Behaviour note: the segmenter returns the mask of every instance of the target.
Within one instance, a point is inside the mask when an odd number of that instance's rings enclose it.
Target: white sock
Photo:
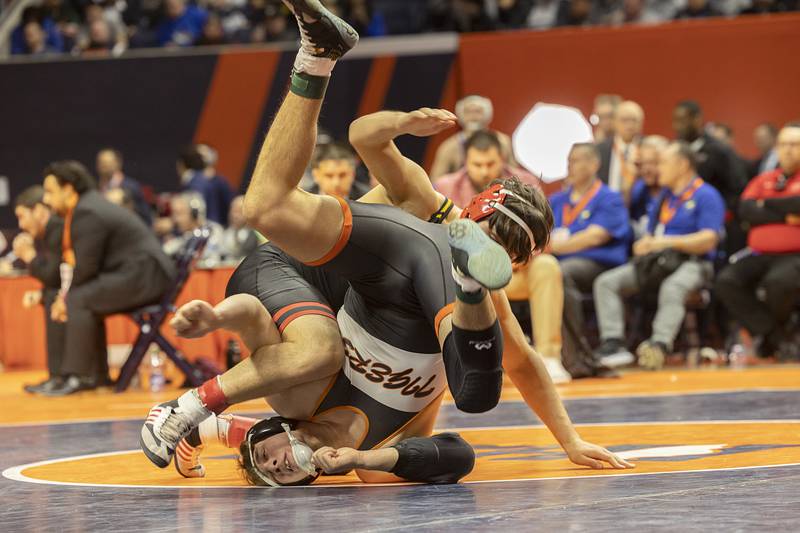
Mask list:
[[[306,49],[304,44],[298,52],[294,64],[294,68],[295,72],[302,72],[310,75],[322,77],[327,77],[331,76],[332,71],[337,61],[322,57],[316,57]]]
[[[228,421],[221,417],[218,417],[212,414],[212,415],[205,419],[198,427],[200,438],[203,445],[210,444],[226,444],[227,438],[227,430],[229,425]]]
[[[213,413],[204,406],[200,399],[196,390],[194,389],[190,389],[178,398],[178,403],[179,407],[184,414],[189,417],[193,425],[198,425],[204,420],[213,414]]]
[[[468,293],[472,293],[480,291],[483,287],[478,282],[471,278],[459,272],[454,265],[451,265],[451,272],[456,284],[460,286],[463,292]]]

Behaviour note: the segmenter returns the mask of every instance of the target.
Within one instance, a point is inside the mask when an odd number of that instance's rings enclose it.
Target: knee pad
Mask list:
[[[445,433],[429,437],[415,437],[403,440],[393,447],[398,451],[399,457],[397,462],[391,472],[401,478],[412,481],[436,484],[443,484],[456,483],[473,470],[475,461],[475,453],[471,446],[456,433]]]

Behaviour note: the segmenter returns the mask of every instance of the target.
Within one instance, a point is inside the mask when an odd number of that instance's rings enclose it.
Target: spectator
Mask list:
[[[565,0],[560,3],[556,21],[556,26],[587,26],[594,22],[592,18],[593,11],[591,0]]]
[[[497,24],[499,28],[508,29],[517,29],[527,27],[528,18],[533,6],[534,2],[530,0],[497,0],[496,5],[496,12]],[[555,8],[552,13],[555,15]]]
[[[296,32],[296,24],[290,24],[287,11],[281,2],[257,0],[251,0],[251,10],[249,18],[252,27],[251,38],[252,42],[270,42],[293,41],[300,37]]]
[[[597,176],[613,191],[621,192],[626,204],[630,202],[630,192],[636,177],[635,163],[644,121],[644,112],[640,105],[632,101],[623,101],[616,109],[614,116],[614,135],[599,143],[598,148],[601,159],[601,164]]]
[[[88,26],[88,33],[85,41],[82,42],[78,49],[79,54],[85,56],[106,56],[111,55],[115,45],[115,40],[110,27],[106,21],[101,19],[91,22]]]
[[[250,23],[245,12],[246,3],[238,0],[210,0],[208,6],[210,18],[214,18],[220,27],[224,42],[245,42],[249,39]]]
[[[599,143],[615,135],[615,122],[614,117],[618,106],[622,100],[619,95],[607,94],[600,94],[595,98],[593,110],[590,120],[594,127],[594,140]]]
[[[687,19],[702,18],[720,16],[721,13],[712,7],[709,0],[688,0],[685,8],[677,12],[674,19]]]
[[[128,48],[127,30],[121,14],[114,3],[105,4],[99,2],[87,4],[84,10],[84,15],[87,28],[78,38],[78,43],[76,48],[77,52],[87,52],[93,55],[110,55],[118,56]]]
[[[206,215],[206,205],[202,196],[198,192],[191,191],[174,195],[170,200],[170,215],[174,230],[172,235],[163,243],[163,250],[169,256],[174,257],[184,248],[187,242],[194,234],[195,230],[206,227],[209,231],[210,236],[200,260],[206,266],[213,266],[219,263],[222,257],[221,243],[224,230],[221,225],[208,219]]]
[[[568,166],[568,178],[569,188],[552,196],[550,201],[554,214],[554,226],[550,243],[550,252],[558,259],[563,276],[564,295],[563,352],[565,359],[583,361],[588,375],[595,375],[597,368],[589,345],[584,335],[583,294],[590,294],[594,280],[603,272],[626,262],[630,230],[627,214],[621,195],[602,183],[596,175],[600,166],[600,155],[596,146],[590,143],[582,143],[573,145],[569,155]]]
[[[224,31],[221,20],[218,14],[211,12],[207,19],[201,36],[196,43],[199,46],[211,46],[227,44],[229,42]]]
[[[355,181],[356,175],[356,157],[350,148],[340,143],[330,143],[317,145],[312,162],[312,172],[313,184],[308,191],[314,194],[326,194],[354,200],[358,199],[369,191],[369,187],[362,183]]]
[[[27,265],[30,274],[41,282],[43,286],[42,290],[27,292],[22,304],[26,307],[31,307],[40,303],[44,305],[47,348],[48,379],[38,384],[25,386],[25,391],[33,393],[48,392],[63,386],[63,375],[61,369],[63,356],[65,329],[64,324],[51,320],[50,311],[60,287],[59,267],[61,260],[61,248],[64,223],[62,219],[53,215],[43,202],[43,190],[41,186],[33,186],[23,191],[16,199],[14,212],[17,218],[19,227],[23,232],[16,237],[13,244],[14,254]]]
[[[675,12],[665,12],[665,8],[664,4],[671,4],[670,0],[623,0],[614,6],[608,18],[608,23],[613,24],[650,24],[663,22],[672,18]]]
[[[527,21],[527,26],[532,29],[537,29],[541,30],[550,28],[555,25],[560,3],[560,0],[533,0],[533,5],[528,14]]]
[[[159,46],[174,47],[192,46],[200,37],[208,15],[207,11],[194,5],[187,5],[186,0],[164,0],[165,17],[156,30],[156,37]]]
[[[514,301],[512,306],[524,321],[529,312],[532,318],[532,331],[538,352],[544,357],[552,378],[559,383],[572,379],[561,363],[561,307],[563,303],[561,276],[557,260],[549,254],[541,254],[525,265],[518,266],[511,283],[506,289],[509,299]],[[523,182],[539,187],[539,180],[529,173],[506,164],[501,154],[502,149],[498,135],[488,131],[477,131],[466,140],[466,165],[458,172],[444,176],[434,182],[434,187],[460,207],[466,207],[472,198],[486,188],[495,180],[515,176]],[[530,304],[530,309],[525,307],[526,302]]]
[[[196,191],[203,197],[205,204],[208,219],[221,225],[227,222],[230,204],[234,194],[226,179],[218,175],[215,168],[217,156],[216,151],[205,145],[191,145],[182,151],[177,162],[177,170],[180,177],[183,191]]]
[[[152,211],[143,194],[140,183],[132,177],[126,176],[123,170],[123,156],[121,152],[113,148],[103,148],[96,155],[96,171],[99,178],[99,190],[104,193],[114,189],[121,189],[127,192],[134,206],[134,210],[147,226],[152,223]]]
[[[103,195],[109,202],[122,207],[136,214],[134,201],[131,195],[127,190],[120,188],[106,190]]]
[[[775,148],[777,133],[776,127],[772,124],[768,123],[764,123],[755,128],[753,135],[753,141],[759,152],[759,157],[750,163],[750,168],[751,176],[753,177],[774,169],[778,166],[777,150]]]
[[[739,197],[747,181],[745,168],[738,156],[729,148],[703,130],[704,120],[702,110],[696,102],[689,100],[678,103],[673,112],[673,128],[678,139],[689,143],[696,155],[698,175],[717,190],[724,198],[727,210],[732,214],[736,213]],[[731,216],[726,226],[726,236],[725,249],[729,256],[743,247],[746,239],[737,218]]]
[[[477,95],[471,95],[465,97],[457,102],[455,112],[462,130],[443,141],[437,150],[430,174],[431,180],[435,181],[442,176],[456,171],[464,166],[467,138],[475,132],[488,129],[493,117],[493,106],[490,99]],[[501,145],[501,157],[510,164],[516,165],[513,155],[510,137],[503,133],[492,130],[497,137]]]
[[[26,23],[23,30],[24,40],[24,53],[33,56],[43,56],[61,53],[61,50],[52,47],[47,44],[47,36],[43,27],[37,20],[32,20]]]
[[[761,174],[752,181],[743,193],[740,208],[741,218],[749,226],[748,241],[749,248],[720,273],[716,286],[718,296],[732,316],[752,334],[759,337],[758,349],[761,356],[770,356],[776,351],[786,358],[796,358],[798,353],[796,344],[792,342],[793,326],[790,318],[797,302],[797,296],[800,291],[800,191],[800,123],[790,123],[780,131],[777,144],[779,168]],[[760,286],[764,292],[764,300],[758,299],[757,290]]]
[[[634,238],[638,239],[646,234],[649,223],[648,213],[652,210],[654,204],[661,193],[662,189],[658,180],[660,158],[669,143],[665,137],[653,135],[644,138],[640,146],[636,163],[638,174],[638,178],[631,190],[631,199],[629,209]]]
[[[797,8],[795,0],[752,0],[751,6],[741,11],[740,14],[747,15],[760,14],[760,15],[787,11],[791,11]]]
[[[243,214],[243,204],[244,196],[239,195],[232,201],[229,214],[229,225],[224,231],[221,240],[221,254],[226,261],[237,262],[244,258],[252,252],[258,247],[262,240],[257,232],[246,225],[246,220]]]
[[[703,130],[704,120],[702,110],[696,102],[688,100],[678,103],[673,112],[673,129],[678,139],[689,143],[698,156],[698,172],[700,176],[719,191],[725,199],[728,207],[735,206],[746,179],[731,149],[723,144]]]
[[[648,234],[636,241],[633,247],[634,261],[600,274],[594,284],[594,299],[602,343],[596,353],[605,365],[610,366],[633,360],[623,341],[625,311],[622,298],[640,292],[646,296],[657,293],[657,311],[652,326],[652,337],[639,345],[636,351],[640,366],[650,369],[660,369],[683,323],[686,296],[709,280],[713,270],[712,262],[724,219],[724,203],[719,193],[697,175],[696,155],[688,144],[674,141],[664,152],[660,160],[659,181],[665,189],[650,214]]]
[[[709,134],[726,146],[734,150],[735,143],[734,132],[731,126],[727,124],[718,122],[709,124],[708,129]]]
[[[137,307],[158,302],[171,285],[175,275],[173,263],[162,253],[155,237],[137,216],[107,201],[98,193],[88,172],[81,164],[74,161],[61,161],[50,164],[44,172],[44,202],[56,213],[65,219],[62,260],[61,277],[62,288],[51,308],[51,316],[54,320],[67,323],[61,373],[65,378],[64,385],[44,393],[53,396],[61,396],[96,387],[107,381],[107,356],[104,318],[109,315],[128,311]]]

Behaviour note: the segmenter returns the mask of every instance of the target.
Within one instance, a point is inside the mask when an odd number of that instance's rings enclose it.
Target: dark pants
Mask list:
[[[781,336],[784,325],[788,322],[800,290],[800,254],[787,254],[785,255],[753,255],[742,259],[726,267],[717,277],[716,286],[717,295],[733,318],[755,335],[776,335]],[[765,291],[765,301],[759,300],[755,291],[760,287]]]
[[[51,307],[58,293],[58,289],[49,289],[45,288],[43,292],[42,302],[44,307],[46,331],[47,353],[47,364],[50,377],[62,376],[62,365],[66,334],[66,325],[52,320],[50,316]]]
[[[593,359],[592,350],[585,336],[585,321],[583,309],[583,294],[591,295],[594,280],[601,274],[610,268],[593,260],[575,257],[559,262],[563,275],[564,297],[564,308],[562,332],[563,344],[562,351],[564,362],[573,360],[580,361]]]
[[[90,379],[107,376],[107,345],[104,319],[108,315],[129,311],[142,306],[157,303],[169,289],[173,281],[161,268],[154,258],[134,258],[119,271],[103,273],[81,285],[72,287],[67,296],[67,319],[64,356],[61,372],[65,375],[75,375]]]

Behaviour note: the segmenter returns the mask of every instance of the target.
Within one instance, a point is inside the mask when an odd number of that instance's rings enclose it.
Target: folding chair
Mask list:
[[[143,307],[130,312],[129,316],[138,324],[140,332],[126,361],[122,367],[115,388],[116,393],[126,390],[151,344],[155,342],[186,376],[188,383],[192,386],[199,386],[203,381],[202,374],[196,370],[174,346],[161,334],[160,329],[168,314],[176,311],[175,302],[194,268],[196,262],[202,254],[210,235],[208,228],[201,228],[196,230],[175,259],[178,275],[172,287],[164,296],[160,303]]]

